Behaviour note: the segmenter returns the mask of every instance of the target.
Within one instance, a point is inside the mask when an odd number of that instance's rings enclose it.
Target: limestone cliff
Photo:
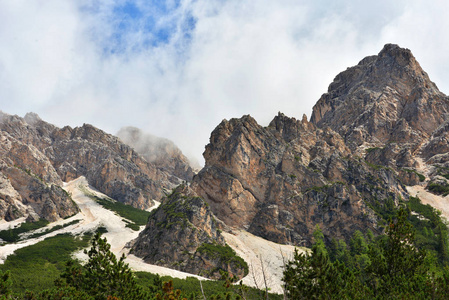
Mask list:
[[[0,218],[9,221],[25,216],[29,217],[29,221],[33,221],[40,217],[51,221],[70,216],[78,212],[78,208],[71,199],[70,196],[59,186],[63,183],[47,157],[34,146],[23,142],[4,131],[0,131]]]
[[[449,97],[442,93],[422,69],[410,50],[401,48],[397,45],[387,44],[378,55],[367,57],[358,64],[337,75],[330,85],[327,93],[322,96],[313,109],[311,122],[320,128],[330,127],[341,134],[347,145],[356,155],[363,156],[372,164],[380,165],[394,169],[401,180],[408,185],[417,184],[426,177],[432,181],[441,182],[435,176],[448,174],[446,170],[449,166],[449,148],[448,144],[449,132]],[[426,173],[418,178],[416,171]]]
[[[209,203],[214,214],[228,225],[246,229],[255,234],[276,242],[310,246],[313,231],[318,223],[327,237],[348,238],[354,231],[368,228],[379,233],[378,220],[374,210],[383,205],[375,200],[391,198],[397,201],[399,197],[406,197],[407,192],[392,170],[373,166],[358,157],[354,157],[341,136],[331,129],[319,129],[305,119],[301,121],[280,114],[266,127],[261,127],[251,116],[245,116],[240,119],[224,120],[213,132],[204,154],[206,165],[193,180],[192,189]]]
[[[225,243],[220,233],[219,225],[215,217],[211,212],[206,202],[185,185],[179,185],[172,193],[162,200],[161,204],[151,215],[145,229],[139,235],[132,248],[132,253],[142,258],[147,262],[216,279],[220,278],[220,270],[225,271],[234,276],[243,277],[248,270],[246,265]]]

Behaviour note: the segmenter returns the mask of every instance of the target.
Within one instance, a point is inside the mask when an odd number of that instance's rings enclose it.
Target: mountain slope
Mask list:
[[[22,118],[1,113],[0,132],[0,167],[2,187],[0,189],[0,216],[9,220],[35,213],[40,217],[53,221],[60,217],[66,217],[77,212],[76,206],[71,202],[69,197],[60,192],[63,181],[69,181],[84,175],[91,185],[114,199],[144,209],[153,206],[152,199],[161,199],[164,189],[170,189],[180,182],[180,179],[147,161],[133,149],[121,142],[118,138],[87,124],[74,128],[67,126],[62,129],[43,121],[35,114],[30,113]],[[30,205],[33,209],[26,208]]]

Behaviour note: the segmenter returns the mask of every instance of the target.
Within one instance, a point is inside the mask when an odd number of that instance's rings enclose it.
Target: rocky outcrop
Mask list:
[[[394,169],[404,184],[411,185],[420,184],[426,176],[431,182],[438,173],[431,170],[449,167],[449,132],[449,97],[439,91],[437,87],[423,70],[410,51],[388,43],[378,55],[365,58],[356,66],[349,68],[336,76],[327,93],[323,95],[314,107],[311,122],[319,128],[329,127],[341,134],[349,148],[357,155],[362,156],[372,164],[380,165]],[[419,176],[417,171],[425,173]]]
[[[275,242],[309,246],[315,226],[319,223],[326,237],[337,237],[348,239],[355,230],[369,228],[375,232],[379,232],[375,210],[380,208],[382,199],[392,198],[398,201],[399,197],[407,198],[407,192],[396,176],[393,170],[369,164],[362,159],[353,155],[342,137],[330,128],[319,129],[305,118],[301,121],[280,114],[266,127],[261,127],[251,116],[245,116],[240,119],[224,120],[213,132],[204,154],[206,165],[193,180],[192,189],[208,202],[214,214],[228,225],[246,229],[252,233]]]
[[[64,181],[69,181],[84,175],[91,185],[111,197],[121,202],[133,205],[135,207],[144,209],[152,206],[152,199],[161,199],[164,189],[171,189],[174,185],[169,179],[170,175],[163,172],[147,161],[130,147],[124,144],[116,137],[108,134],[90,125],[85,124],[81,127],[73,128],[65,127],[52,133],[51,136],[53,140],[52,146],[43,150],[52,162],[58,173]]]
[[[438,90],[436,86],[422,69],[410,51],[395,45],[387,44],[378,55],[365,58],[356,66],[352,67],[337,75],[329,87],[328,92],[321,97],[314,107],[311,119],[312,123],[321,128],[329,127],[340,133],[352,151],[363,144],[382,147],[389,142],[400,143],[402,147],[407,147],[413,155],[438,127],[446,121],[449,110],[449,98]]]
[[[0,131],[0,218],[10,221],[25,216],[31,216],[31,220],[34,220],[36,215],[49,221],[53,221],[73,215],[78,212],[78,208],[71,199],[70,197],[60,186],[62,182],[59,176],[49,160],[44,154],[31,144],[26,143],[31,136],[24,132],[25,136],[18,136],[18,140],[5,131]],[[18,132],[20,132],[18,126],[11,126]]]
[[[211,212],[206,202],[185,185],[179,185],[171,194],[164,198],[160,206],[153,211],[145,228],[139,235],[132,247],[132,253],[143,258],[145,262],[159,265],[216,279],[220,278],[220,269],[240,278],[247,274],[247,267],[243,260],[237,256],[230,247],[226,245],[222,236],[219,223]]]
[[[192,180],[194,173],[189,161],[182,153],[180,149],[171,141],[166,139],[157,137],[149,134],[146,134],[139,129],[134,127],[125,127],[120,129],[117,135],[124,143],[132,147],[148,161],[154,164],[157,168],[175,176],[182,180],[189,182]]]

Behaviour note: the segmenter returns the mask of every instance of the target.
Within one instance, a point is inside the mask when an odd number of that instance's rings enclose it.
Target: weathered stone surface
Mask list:
[[[129,146],[124,144],[116,137],[106,133],[88,124],[75,128],[67,126],[61,129],[42,120],[36,114],[30,113],[23,118],[13,116],[0,112],[0,159],[3,188],[0,193],[0,217],[10,219],[28,215],[36,215],[49,220],[55,220],[60,217],[65,217],[78,211],[73,202],[67,200],[57,187],[62,185],[63,181],[69,181],[85,175],[90,184],[102,192],[119,201],[144,209],[153,206],[152,200],[161,198],[165,189],[171,189],[182,180],[167,172],[174,169],[159,167],[146,160]],[[175,155],[174,161],[181,160],[181,155],[174,147],[172,152],[167,152],[164,157],[169,161],[169,154]],[[12,192],[11,187],[17,192]]]
[[[402,171],[403,169],[418,170],[427,173],[428,179],[433,180],[434,174],[428,170],[445,168],[449,160],[449,97],[439,91],[437,87],[423,70],[410,51],[388,43],[378,55],[365,58],[356,66],[349,68],[336,76],[327,93],[323,95],[314,107],[311,122],[321,128],[329,127],[339,132],[355,155],[362,156],[372,164],[393,168],[404,183],[409,185],[420,184],[417,174]]]
[[[108,134],[88,124],[75,128],[65,127],[51,136],[55,139],[51,147],[45,149],[45,153],[52,161],[58,173],[64,181],[70,181],[82,175],[86,177],[90,184],[102,192],[119,201],[141,208],[147,208],[152,206],[152,199],[160,199],[163,195],[164,188],[170,188],[174,186],[168,179],[169,175],[159,170],[152,164],[148,162],[130,147],[122,143],[118,138]]]
[[[449,98],[441,92],[422,69],[410,51],[388,43],[378,55],[365,58],[356,66],[352,67],[337,75],[329,87],[328,92],[322,96],[314,107],[311,119],[312,123],[321,128],[328,126],[341,134],[352,150],[365,143],[376,146],[381,146],[392,141],[408,145],[412,153],[418,149],[446,119],[446,115],[449,111]]]
[[[220,278],[219,269],[241,278],[245,272],[243,266],[233,261],[220,258],[220,254],[213,251],[208,251],[208,247],[222,247],[226,245],[220,233],[219,224],[211,212],[207,203],[186,186],[182,185],[174,189],[172,194],[163,199],[162,203],[151,215],[145,229],[139,235],[132,248],[132,253],[143,258],[146,262],[205,276],[216,279]]]
[[[194,173],[188,159],[183,155],[181,151],[174,143],[169,140],[148,134],[146,134],[139,129],[134,127],[125,127],[120,129],[117,135],[124,143],[132,147],[148,161],[154,164],[157,168],[175,176],[182,180],[190,182],[192,180]],[[176,181],[176,177],[172,180]]]
[[[2,206],[9,204],[7,211],[2,217],[8,221],[13,220],[19,217],[37,214],[40,217],[50,221],[55,221],[59,219],[71,216],[77,213],[79,210],[70,197],[61,187],[55,184],[48,184],[35,175],[16,167],[4,167],[0,170],[8,179],[4,184],[9,191],[12,186],[15,192],[9,192],[14,196],[5,195],[4,199],[0,198],[0,202]]]
[[[204,154],[206,165],[193,180],[192,189],[209,203],[214,214],[228,225],[246,229],[255,234],[276,242],[310,246],[313,231],[318,223],[328,238],[336,236],[348,239],[356,229],[369,228],[375,232],[379,232],[376,216],[370,206],[374,205],[376,199],[407,197],[406,189],[396,177],[394,171],[387,168],[373,168],[362,159],[354,157],[341,136],[329,128],[319,129],[305,119],[301,121],[280,114],[266,127],[261,127],[251,116],[245,116],[240,119],[224,120],[213,132]]]
[[[9,221],[13,220],[20,217],[24,216],[26,212],[26,207],[22,203],[22,198],[18,192],[14,188],[8,178],[0,171],[0,218]]]

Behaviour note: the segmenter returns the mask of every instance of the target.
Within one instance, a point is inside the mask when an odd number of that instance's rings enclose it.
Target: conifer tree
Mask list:
[[[110,246],[107,242],[106,238],[102,239],[100,233],[97,233],[92,240],[92,246],[90,250],[85,252],[89,258],[88,262],[83,266],[76,266],[73,262],[69,262],[65,271],[61,276],[65,280],[66,284],[75,288],[86,292],[90,295],[93,295],[95,299],[106,299],[109,297],[114,297],[118,299],[128,299],[132,300],[145,299],[149,297],[137,283],[128,264],[124,263],[125,258],[123,254],[119,261],[114,254],[110,251]]]

